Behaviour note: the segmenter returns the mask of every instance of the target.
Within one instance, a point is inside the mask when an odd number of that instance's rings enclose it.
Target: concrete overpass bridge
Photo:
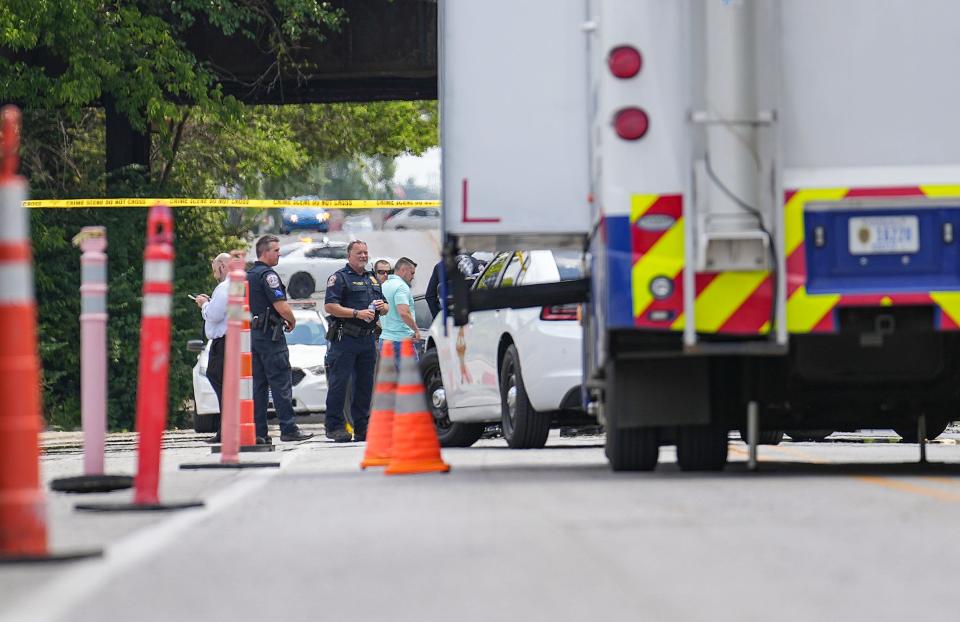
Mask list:
[[[437,99],[437,0],[334,0],[332,4],[345,9],[348,19],[338,32],[330,32],[324,41],[303,41],[286,68],[277,68],[274,57],[264,51],[268,48],[262,40],[252,40],[241,35],[227,37],[215,28],[199,26],[188,36],[187,45],[200,60],[208,62],[220,76],[224,92],[248,104],[284,104],[433,99]],[[107,171],[131,164],[149,165],[150,137],[134,130],[123,115],[116,112],[109,102],[105,102],[106,115]]]

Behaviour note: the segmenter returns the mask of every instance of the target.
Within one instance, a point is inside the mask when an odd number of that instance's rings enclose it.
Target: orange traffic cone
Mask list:
[[[432,415],[427,408],[424,389],[415,357],[413,343],[410,339],[402,341],[399,377],[396,390],[392,455],[385,474],[410,474],[430,472],[447,472],[451,469],[441,458],[440,447]]]
[[[362,469],[375,466],[386,466],[390,463],[393,438],[395,395],[397,376],[393,341],[385,340],[379,358],[371,414],[368,426],[365,455],[360,465]]]
[[[39,450],[38,436],[42,425],[40,371],[37,340],[35,299],[33,289],[33,269],[28,217],[22,203],[27,197],[27,181],[17,174],[21,112],[12,105],[2,109],[2,127],[0,131],[0,269],[0,289],[4,293],[0,302],[0,395],[6,407],[0,410],[0,563],[66,560],[98,555],[99,551],[61,555],[51,554],[47,548],[47,528],[45,496],[40,485]]]

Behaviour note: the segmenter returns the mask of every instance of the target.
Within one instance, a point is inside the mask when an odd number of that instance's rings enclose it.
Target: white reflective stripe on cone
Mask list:
[[[142,317],[170,317],[172,297],[170,294],[157,294],[152,293],[144,295]]]
[[[155,282],[168,283],[172,281],[173,271],[172,261],[167,260],[146,260],[144,263],[144,275],[143,280],[146,282]]]
[[[252,378],[248,377],[241,377],[240,382],[240,390],[239,395],[241,400],[252,400]]]
[[[240,349],[241,353],[250,353],[251,351],[250,330],[242,330],[240,334]]]
[[[29,239],[28,211],[22,207],[22,202],[27,199],[27,185],[24,179],[19,177],[0,184],[0,243],[17,242],[22,242]]]
[[[21,261],[13,261],[0,264],[0,304],[11,304],[34,303],[34,297],[32,267],[29,262]]]

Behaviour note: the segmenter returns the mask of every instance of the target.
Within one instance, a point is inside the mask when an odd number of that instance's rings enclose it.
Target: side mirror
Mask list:
[[[187,340],[186,347],[187,351],[192,352],[199,353],[203,351],[205,344],[203,340],[196,339],[198,340]]]

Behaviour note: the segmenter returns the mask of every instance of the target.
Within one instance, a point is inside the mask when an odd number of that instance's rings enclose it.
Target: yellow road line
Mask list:
[[[868,475],[855,475],[850,478],[865,483],[890,489],[935,498],[943,501],[960,502],[960,494],[955,493],[928,486],[910,483],[887,477]],[[816,464],[829,464],[829,462],[815,457],[805,452],[791,448],[779,446],[769,446],[769,448]],[[921,476],[924,480],[929,481],[953,484],[960,483],[960,480],[931,476]]]
[[[854,476],[855,479],[865,483],[871,484],[891,489],[930,497],[945,501],[949,501],[956,502],[960,501],[960,494],[950,492],[931,487],[914,484],[909,483],[885,477],[865,475],[866,476]]]

